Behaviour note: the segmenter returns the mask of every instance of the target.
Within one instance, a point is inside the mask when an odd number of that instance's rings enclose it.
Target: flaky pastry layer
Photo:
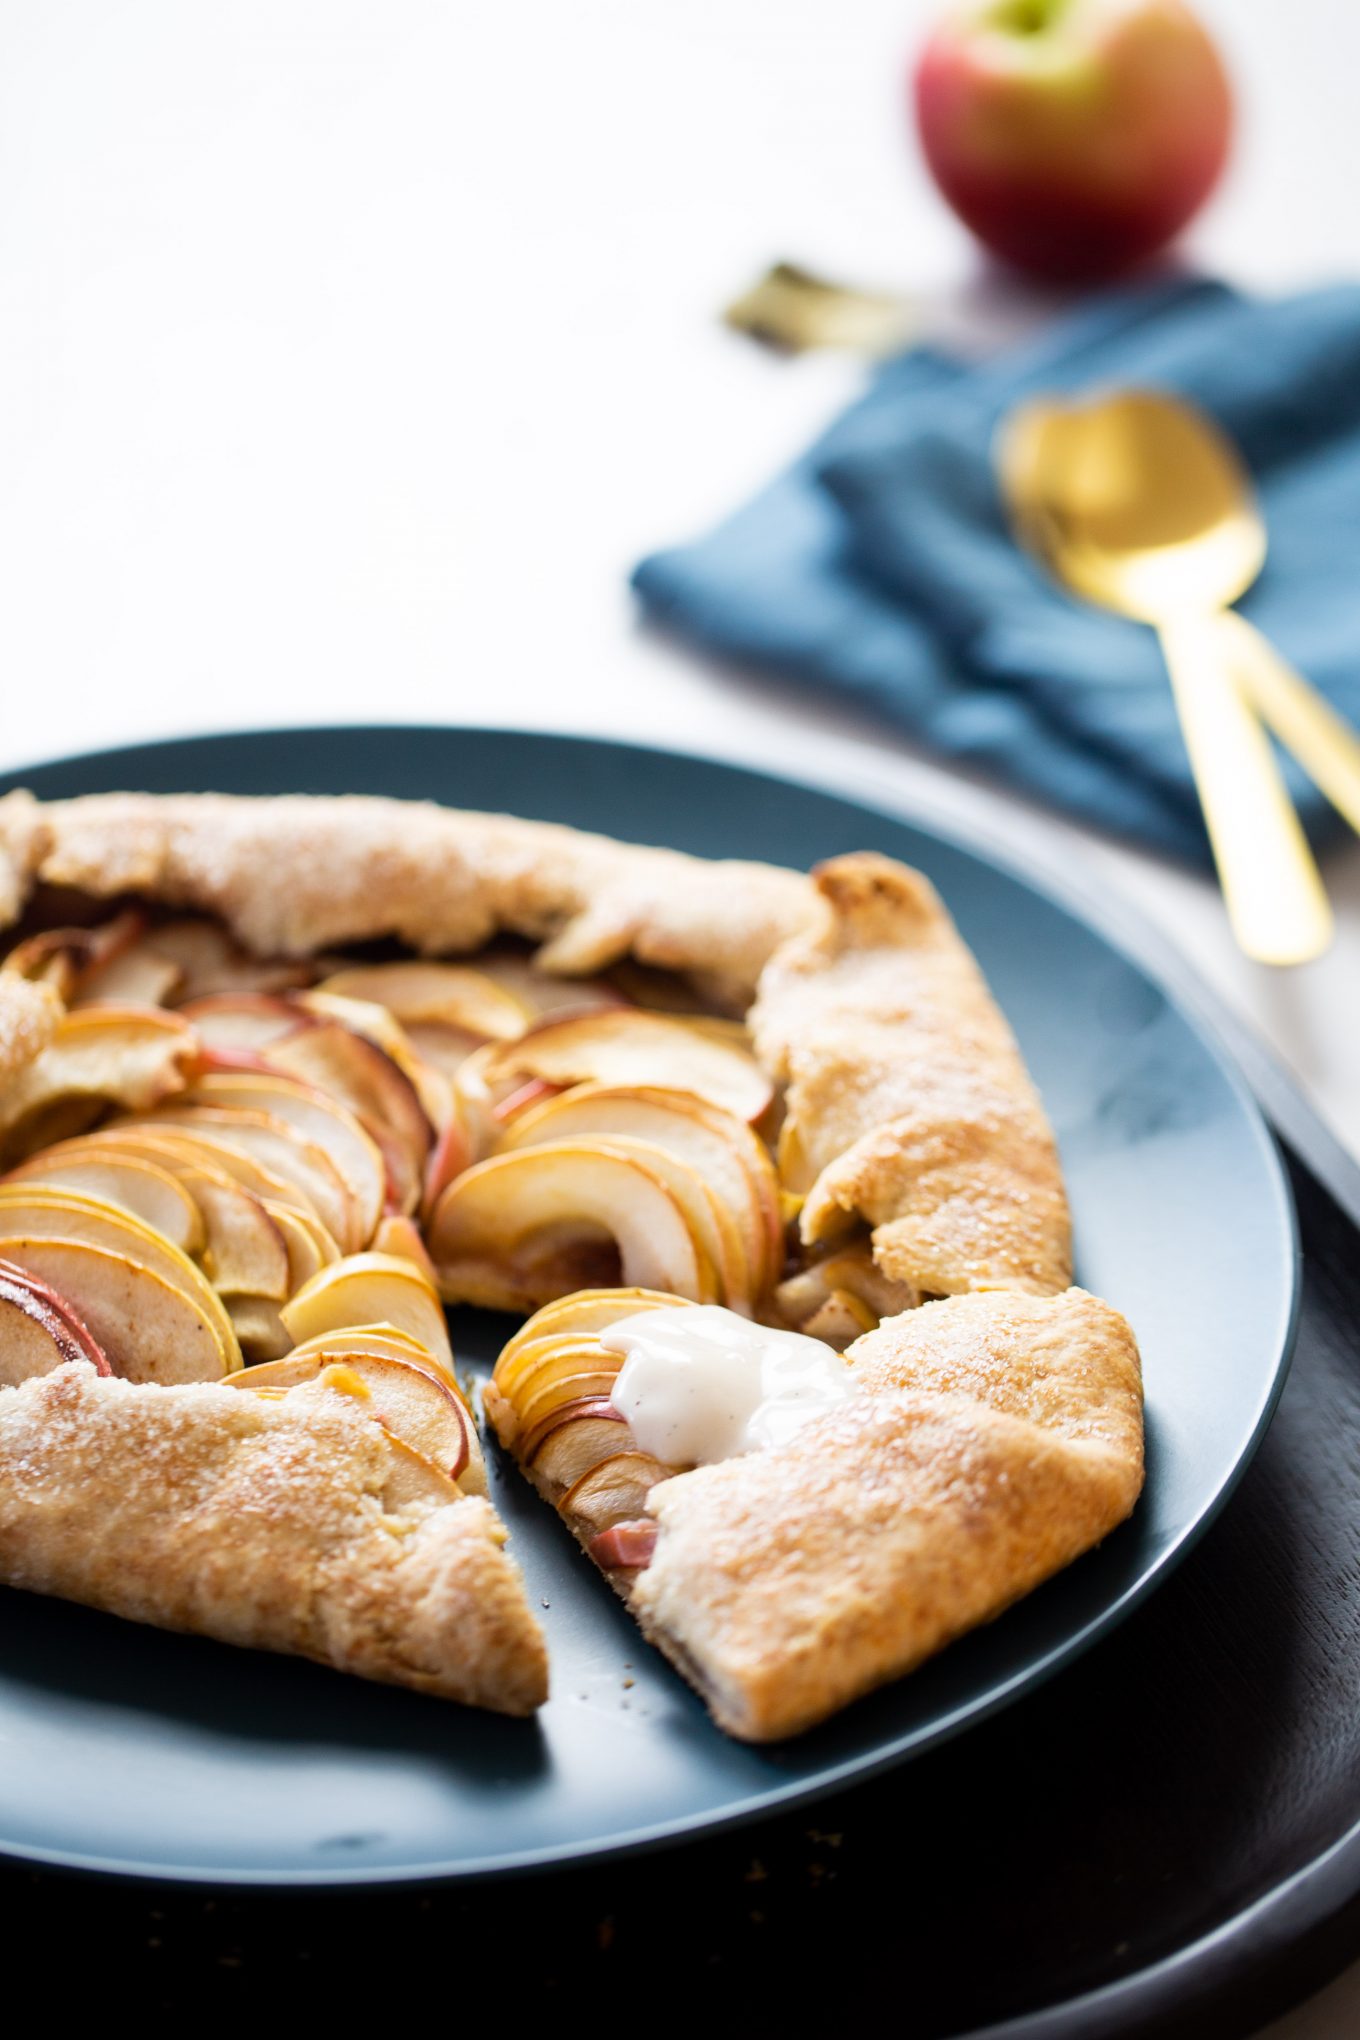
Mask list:
[[[547,1697],[547,1653],[519,1574],[502,1549],[505,1534],[488,1503],[477,1497],[391,1508],[384,1499],[394,1457],[387,1433],[357,1405],[326,1390],[297,1390],[276,1403],[217,1384],[163,1387],[98,1376],[80,1362],[0,1392],[0,1582],[98,1607],[126,1618],[240,1645],[306,1656],[344,1671],[516,1715],[532,1713]]]
[[[742,1739],[765,1740],[799,1733],[866,1692],[905,1673],[961,1634],[992,1617],[1101,1540],[1133,1509],[1144,1478],[1140,1366],[1133,1334],[1117,1311],[1077,1288],[1053,1298],[997,1293],[948,1299],[890,1319],[849,1349],[859,1393],[782,1445],[682,1474],[652,1489],[647,1506],[661,1526],[654,1556],[631,1587],[630,1604],[646,1632],[699,1688],[722,1727]]]

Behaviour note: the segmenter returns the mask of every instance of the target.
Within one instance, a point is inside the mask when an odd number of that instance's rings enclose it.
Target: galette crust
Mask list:
[[[801,1430],[789,1443],[679,1475],[653,1489],[648,1502],[661,1527],[655,1554],[632,1588],[629,1602],[645,1631],[701,1690],[721,1726],[742,1739],[765,1740],[797,1734],[874,1687],[900,1676],[978,1623],[985,1622],[1099,1541],[1131,1512],[1143,1480],[1140,1368],[1133,1335],[1117,1311],[1077,1288],[1052,1298],[996,1293],[948,1299],[900,1315],[858,1341],[848,1355],[863,1393]]]
[[[502,1550],[505,1534],[488,1503],[476,1497],[388,1509],[383,1500],[393,1450],[383,1428],[347,1399],[325,1390],[297,1390],[276,1403],[217,1384],[162,1387],[100,1377],[81,1362],[0,1392],[0,1582],[94,1606],[130,1619],[252,1647],[305,1656],[352,1673],[515,1715],[531,1714],[547,1697],[547,1652],[517,1570]]]
[[[222,918],[244,944],[262,954],[297,955],[382,936],[394,936],[422,953],[474,951],[503,931],[541,943],[540,965],[560,975],[587,975],[629,954],[657,967],[701,973],[727,1002],[746,1004],[768,955],[815,913],[805,877],[764,864],[709,861],[539,822],[370,796],[95,795],[45,805],[22,793],[0,798],[0,925],[13,920],[36,883],[70,886],[101,898],[128,892]]]
[[[1071,1280],[1070,1218],[1054,1138],[1008,1026],[935,890],[921,875],[876,854],[836,858],[814,875],[825,910],[819,927],[783,946],[765,969],[749,1023],[761,1062],[787,1084],[787,1139],[801,1160],[808,1186],[799,1224],[806,1244],[831,1240],[856,1218],[871,1226],[874,1259],[888,1276],[940,1296],[999,1287],[1042,1294],[1061,1292]]]

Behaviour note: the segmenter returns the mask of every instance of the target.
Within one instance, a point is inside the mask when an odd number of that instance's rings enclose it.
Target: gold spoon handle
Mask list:
[[[1332,709],[1329,703],[1287,663],[1255,626],[1236,611],[1224,611],[1219,623],[1234,676],[1261,717],[1355,830],[1360,831],[1360,735]]]
[[[1332,934],[1332,914],[1321,878],[1263,729],[1234,680],[1219,615],[1178,617],[1162,625],[1159,633],[1231,923],[1240,946],[1252,959],[1279,966],[1309,961],[1325,951]]]

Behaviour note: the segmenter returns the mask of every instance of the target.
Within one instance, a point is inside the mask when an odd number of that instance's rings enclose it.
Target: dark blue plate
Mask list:
[[[870,846],[920,865],[941,889],[1014,1026],[1060,1137],[1076,1217],[1079,1279],[1128,1314],[1142,1342],[1148,1395],[1149,1482],[1133,1521],[1066,1573],[911,1677],[784,1748],[745,1749],[714,1730],[698,1700],[646,1645],[589,1563],[511,1469],[493,1465],[493,1487],[550,1638],[554,1698],[534,1724],[513,1724],[272,1657],[164,1635],[17,1592],[0,1596],[0,1850],[47,1862],[163,1877],[312,1884],[469,1875],[561,1863],[745,1820],[901,1761],[1030,1689],[1116,1623],[1169,1569],[1220,1507],[1265,1430],[1287,1366],[1297,1297],[1293,1206],[1269,1133],[1219,1045],[1118,943],[987,853],[847,798],[714,762],[592,740],[478,730],[388,728],[251,733],[141,747],[30,769],[21,782],[48,797],[100,790],[369,791],[514,811],[707,854],[756,857],[803,867],[834,852]],[[453,1330],[460,1357],[490,1364],[506,1321],[458,1313]]]

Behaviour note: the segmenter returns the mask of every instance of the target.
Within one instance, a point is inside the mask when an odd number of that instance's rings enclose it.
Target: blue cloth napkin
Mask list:
[[[1048,803],[1187,859],[1207,859],[1207,841],[1158,646],[1149,629],[1070,600],[1011,540],[998,492],[990,449],[997,421],[1026,394],[1128,385],[1172,388],[1204,406],[1235,440],[1254,474],[1271,537],[1267,567],[1240,607],[1351,721],[1360,723],[1360,286],[1340,286],[1281,301],[1250,300],[1213,281],[1177,280],[1105,293],[1024,346],[979,367],[921,347],[882,366],[863,396],[794,467],[707,537],[643,560],[633,582],[648,614],[705,649],[866,701],[936,751],[991,771]],[[1323,839],[1337,819],[1311,784],[1291,768],[1290,783],[1310,832]]]

